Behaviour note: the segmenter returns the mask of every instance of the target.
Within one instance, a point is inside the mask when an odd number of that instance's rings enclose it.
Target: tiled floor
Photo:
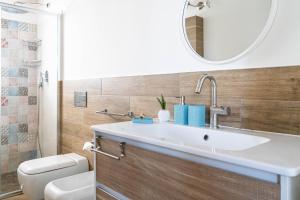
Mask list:
[[[29,200],[23,195],[20,195],[6,199],[7,200]]]
[[[0,188],[0,194],[3,194],[15,191],[20,189],[20,187],[18,183],[17,174],[16,172],[12,172],[14,173],[2,174],[0,177],[1,181]]]

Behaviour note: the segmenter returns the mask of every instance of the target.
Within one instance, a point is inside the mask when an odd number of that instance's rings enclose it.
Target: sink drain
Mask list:
[[[208,135],[204,135],[203,139],[206,141],[210,138],[209,137]]]

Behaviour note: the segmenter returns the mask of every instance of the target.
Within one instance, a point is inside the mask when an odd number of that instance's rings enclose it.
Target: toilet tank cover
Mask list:
[[[43,173],[60,169],[74,166],[78,163],[75,160],[68,156],[64,155],[56,155],[58,156],[53,156],[37,159],[24,162],[19,166],[19,170],[28,175],[33,175]]]

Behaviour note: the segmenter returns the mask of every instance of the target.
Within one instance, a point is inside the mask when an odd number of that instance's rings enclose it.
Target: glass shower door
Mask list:
[[[2,7],[1,12],[1,90],[1,125],[0,164],[0,196],[20,189],[17,178],[17,169],[19,164],[24,161],[37,158],[37,138],[39,126],[38,121],[38,80],[40,64],[38,58],[40,42],[38,38],[37,16],[33,13],[8,7]]]

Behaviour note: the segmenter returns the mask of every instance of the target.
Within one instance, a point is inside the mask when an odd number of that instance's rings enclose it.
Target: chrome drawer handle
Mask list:
[[[99,141],[103,138],[100,136],[99,136],[95,139],[97,139],[96,146],[96,148],[93,148],[91,151],[114,159],[119,160],[125,156],[125,147],[126,143],[125,142],[121,142],[120,145],[120,149],[121,153],[120,156],[118,156],[102,151],[101,142]],[[98,144],[98,148],[97,146]]]

